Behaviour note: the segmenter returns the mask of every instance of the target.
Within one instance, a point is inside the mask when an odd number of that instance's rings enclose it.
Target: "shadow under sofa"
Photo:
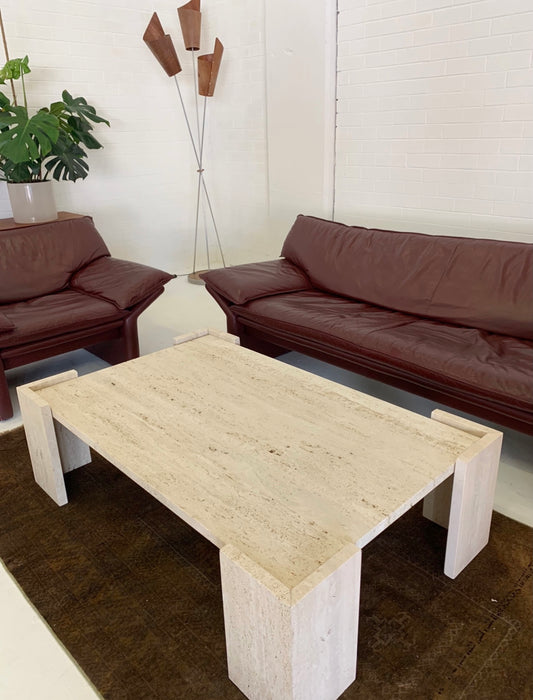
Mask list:
[[[274,356],[294,350],[527,434],[533,434],[533,245],[517,242],[380,230],[347,225],[299,214],[286,239],[279,259],[213,270],[202,274],[207,290],[226,313],[228,332],[238,335],[243,346]]]
[[[14,415],[5,372],[10,369],[77,349],[84,348],[112,364],[139,357],[137,318],[164,290],[164,284],[176,276],[158,269],[137,263],[113,258],[90,217],[68,215],[57,221],[0,231],[0,421]]]

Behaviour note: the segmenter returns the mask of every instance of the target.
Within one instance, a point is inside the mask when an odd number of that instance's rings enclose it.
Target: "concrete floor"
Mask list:
[[[4,700],[16,700],[53,698],[57,700],[80,700],[98,696],[16,585],[4,567],[0,565],[0,697]],[[170,346],[174,337],[198,328],[209,327],[225,330],[225,316],[202,286],[189,284],[185,278],[178,278],[168,284],[165,293],[140,317],[139,328],[142,355]],[[495,510],[533,527],[533,438],[504,428],[504,442],[495,500]],[[295,353],[288,353],[282,360],[289,363],[424,415],[429,415],[434,408],[447,408],[421,398]],[[106,366],[104,362],[82,350],[9,371],[9,380],[15,407],[15,416],[0,423],[0,433],[22,425],[15,390],[17,385],[74,368],[82,375]]]

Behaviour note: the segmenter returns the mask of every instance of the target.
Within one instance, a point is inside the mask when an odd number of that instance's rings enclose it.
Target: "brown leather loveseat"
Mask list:
[[[239,336],[242,345],[272,355],[295,350],[520,431],[533,434],[533,246],[524,243],[367,229],[299,215],[284,243],[280,259],[210,271],[203,274],[207,289],[226,312],[228,331]]]
[[[151,267],[113,258],[90,217],[85,216],[49,223],[0,231],[0,420],[8,419],[13,413],[5,373],[8,369],[79,348],[85,348],[113,364],[139,356],[137,317],[164,291],[164,284],[175,276]]]

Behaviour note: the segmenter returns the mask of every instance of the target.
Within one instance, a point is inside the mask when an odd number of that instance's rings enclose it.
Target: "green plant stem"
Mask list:
[[[0,11],[0,26],[5,54],[6,61],[9,61],[9,55],[3,20],[1,10]],[[13,97],[13,104],[17,107],[17,100],[14,85],[13,79],[9,80]]]
[[[24,101],[24,105],[27,111],[27,99],[25,87],[24,75],[22,69],[21,72],[21,78],[23,93]]]

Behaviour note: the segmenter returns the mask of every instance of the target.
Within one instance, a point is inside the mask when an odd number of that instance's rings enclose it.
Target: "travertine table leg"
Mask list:
[[[489,538],[495,490],[503,436],[500,432],[442,411],[438,410],[431,413],[434,419],[480,437],[477,441],[457,459],[450,490],[450,483],[448,479],[424,500],[424,515],[440,524],[448,527],[448,534],[445,559],[444,573],[453,579],[466,567],[488,542]]]
[[[240,338],[226,332],[208,328],[204,328],[187,333],[173,338],[173,344],[177,345],[197,339],[207,335],[211,335],[222,339],[233,344],[240,345]]]
[[[37,390],[74,378],[78,376],[75,370],[70,371],[18,387],[17,390],[26,437],[35,479],[41,488],[59,505],[68,503],[63,473],[91,462],[90,448],[62,425],[54,421],[50,407],[39,395]]]
[[[222,585],[229,677],[250,700],[334,700],[354,681],[356,672],[357,639],[361,561],[361,551],[349,543],[301,583],[291,589],[267,572],[232,545],[224,546],[220,551]]]

